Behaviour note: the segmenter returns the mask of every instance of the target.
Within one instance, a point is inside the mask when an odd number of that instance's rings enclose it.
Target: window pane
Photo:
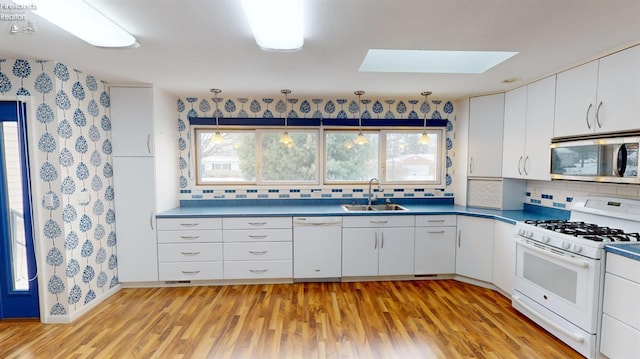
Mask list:
[[[318,183],[318,131],[289,131],[289,134],[293,140],[293,144],[284,144],[280,142],[282,136],[282,132],[263,132],[261,138],[262,145],[261,176],[262,181],[267,182],[307,182]]]
[[[196,130],[197,148],[198,157],[199,161],[198,174],[199,183],[247,182],[255,182],[256,176],[255,131],[237,132],[225,132],[221,134],[224,139],[223,143],[217,143],[213,141],[214,131],[206,130]]]
[[[387,182],[404,181],[435,181],[439,179],[438,171],[439,167],[439,157],[438,153],[439,143],[439,137],[437,132],[428,132],[429,140],[427,144],[420,144],[421,133],[406,133],[386,133],[386,172],[385,179]]]
[[[339,132],[326,132],[326,141],[325,145],[326,157],[326,177],[327,181],[341,182],[360,181],[367,181],[371,178],[378,176],[379,160],[379,153],[378,141],[379,137],[377,133],[364,133],[367,143],[361,144],[354,143],[359,133],[352,131],[341,131]]]

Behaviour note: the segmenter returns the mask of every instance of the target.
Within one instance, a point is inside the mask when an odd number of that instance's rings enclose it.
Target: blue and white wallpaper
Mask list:
[[[32,152],[30,156],[32,171],[34,205],[36,212],[34,229],[44,263],[40,263],[40,296],[44,298],[45,308],[41,308],[42,316],[68,316],[96,299],[118,283],[117,271],[114,196],[110,133],[110,102],[105,83],[62,63],[17,59],[0,59],[0,95],[30,97],[32,110],[28,122]]]
[[[185,97],[177,100],[179,142],[180,200],[219,199],[242,199],[309,198],[313,196],[319,196],[323,198],[334,198],[350,196],[355,192],[362,196],[362,189],[356,188],[345,189],[330,187],[301,190],[297,188],[235,188],[228,186],[223,189],[196,187],[191,143],[191,132],[189,118],[197,117],[242,118],[283,118],[288,109],[287,118],[325,118],[339,119],[358,118],[361,110],[363,119],[379,119],[398,120],[400,125],[403,119],[423,119],[426,112],[429,119],[447,119],[446,138],[446,171],[445,176],[446,184],[437,189],[417,187],[405,188],[394,188],[385,193],[385,197],[433,197],[454,196],[449,190],[453,182],[453,161],[452,150],[454,146],[456,121],[453,101],[431,100],[427,102],[420,98],[408,99],[361,99],[362,109],[358,105],[357,99],[335,98],[316,98],[308,99],[288,98],[288,105],[282,99],[237,97],[239,98],[209,98]]]

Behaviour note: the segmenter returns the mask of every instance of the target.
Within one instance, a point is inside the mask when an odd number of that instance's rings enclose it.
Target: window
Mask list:
[[[292,145],[286,145],[279,142],[283,131],[275,130],[228,130],[220,133],[224,140],[221,144],[213,141],[215,130],[207,129],[195,129],[196,146],[197,180],[197,185],[210,185],[230,183],[247,184],[280,183],[304,183],[315,184],[319,183],[318,146],[319,130],[288,130],[294,141]]]
[[[379,133],[363,133],[368,142],[361,144],[356,144],[356,139],[359,132],[351,131],[325,131],[325,147],[326,183],[336,182],[338,183],[367,181],[371,178],[375,177],[379,177]]]
[[[388,183],[403,182],[425,182],[438,183],[441,171],[440,168],[441,159],[440,158],[440,137],[439,132],[428,132],[428,143],[420,143],[421,133],[411,132],[387,132],[384,134],[385,146],[384,181]]]
[[[356,144],[356,138],[359,132],[353,131],[325,131],[325,160],[326,166],[325,183],[343,183],[367,181],[374,177],[380,178],[383,183],[420,183],[437,184],[441,183],[442,149],[442,130],[428,130],[429,141],[425,144],[420,143],[421,136],[423,131],[409,130],[382,130],[364,133],[367,142],[363,144]]]

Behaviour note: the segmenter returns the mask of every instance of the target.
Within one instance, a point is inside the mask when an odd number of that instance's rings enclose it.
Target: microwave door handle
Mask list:
[[[627,161],[627,152],[625,144],[620,144],[615,152],[614,161],[614,172],[616,176],[620,177],[624,177],[624,172],[626,171]]]

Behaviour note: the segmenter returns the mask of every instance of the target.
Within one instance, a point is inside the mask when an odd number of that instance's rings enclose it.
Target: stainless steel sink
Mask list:
[[[399,205],[395,204],[387,204],[367,205],[343,204],[341,207],[346,211],[358,211],[362,212],[367,211],[406,211],[407,209]]]

